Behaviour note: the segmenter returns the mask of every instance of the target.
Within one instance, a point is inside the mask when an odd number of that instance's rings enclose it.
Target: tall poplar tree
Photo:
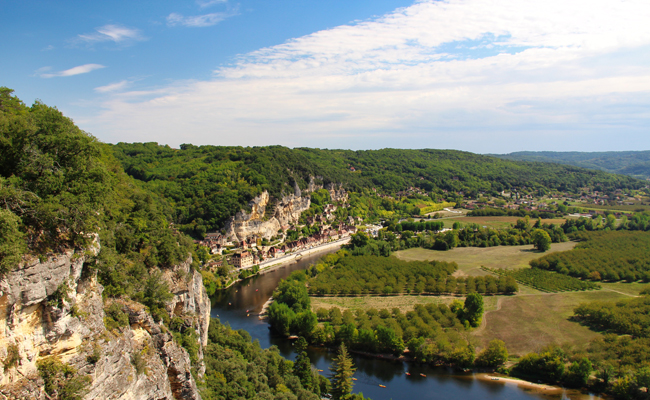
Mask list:
[[[312,389],[313,383],[313,373],[311,369],[311,364],[310,360],[306,351],[307,347],[307,341],[301,336],[295,344],[296,351],[298,355],[294,363],[293,371],[294,375],[298,376],[304,388]]]
[[[334,359],[333,366],[329,368],[334,374],[331,379],[331,388],[330,393],[332,397],[332,400],[337,400],[346,399],[351,393],[353,384],[352,377],[356,370],[344,344],[341,344],[339,348],[337,356]]]

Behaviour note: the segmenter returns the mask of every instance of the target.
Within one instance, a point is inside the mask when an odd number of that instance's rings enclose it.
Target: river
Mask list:
[[[356,368],[354,392],[362,392],[365,396],[374,400],[389,399],[397,400],[432,399],[462,399],[466,400],[499,399],[517,400],[546,399],[596,400],[601,398],[571,390],[554,391],[552,396],[539,389],[523,389],[514,383],[485,380],[482,374],[462,374],[447,368],[437,368],[398,361],[384,360],[352,354]],[[276,344],[284,357],[294,360],[295,356],[290,340],[272,335],[267,323],[259,319],[258,315],[280,281],[296,270],[305,269],[323,255],[336,250],[332,250],[302,258],[301,260],[238,283],[223,291],[217,293],[213,300],[212,316],[220,319],[222,323],[229,323],[233,329],[243,329],[249,332],[253,340],[259,340],[261,347],[266,348]],[[318,369],[323,370],[322,374],[329,377],[329,366],[334,354],[324,349],[311,347],[308,352],[312,363]],[[385,384],[386,388],[378,387]]]

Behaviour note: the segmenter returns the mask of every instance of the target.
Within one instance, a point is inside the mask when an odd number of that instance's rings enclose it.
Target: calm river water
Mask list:
[[[506,399],[515,400],[548,399],[595,400],[601,398],[575,391],[567,391],[551,396],[529,390],[522,389],[511,383],[479,380],[473,373],[461,374],[448,368],[435,368],[402,362],[376,359],[352,354],[356,368],[354,392],[360,392],[374,400],[390,399],[397,400],[450,399],[476,400],[483,399]],[[296,359],[290,340],[272,335],[266,322],[259,320],[258,315],[281,279],[285,278],[293,271],[306,268],[326,253],[305,257],[301,260],[234,285],[226,290],[219,292],[213,300],[212,316],[220,319],[222,323],[229,323],[233,329],[246,329],[254,340],[259,340],[261,347],[266,348],[276,344],[283,356],[289,359]],[[323,370],[322,374],[329,377],[329,364],[335,354],[321,348],[309,348],[309,355],[316,368]],[[386,388],[378,387],[385,384]],[[406,372],[412,373],[407,377]],[[421,373],[427,376],[422,378]]]

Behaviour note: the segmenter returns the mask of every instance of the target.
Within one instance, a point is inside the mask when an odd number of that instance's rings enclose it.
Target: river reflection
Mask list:
[[[513,383],[480,380],[476,375],[471,373],[463,374],[448,368],[433,367],[352,354],[356,368],[354,392],[360,392],[374,400],[389,399],[399,400],[434,399],[505,399],[510,400],[549,399],[596,400],[601,398],[576,391],[565,391],[552,395],[519,388]],[[292,342],[285,338],[273,335],[266,322],[259,319],[259,314],[281,279],[285,278],[293,271],[306,268],[328,252],[324,252],[305,257],[299,261],[265,273],[234,285],[228,289],[217,293],[213,299],[212,316],[220,319],[222,323],[229,323],[233,329],[244,329],[265,349],[275,344],[283,356],[291,360],[295,359]],[[308,353],[312,363],[325,376],[330,377],[329,365],[335,354],[324,348],[310,347]],[[386,388],[378,387],[385,384]]]

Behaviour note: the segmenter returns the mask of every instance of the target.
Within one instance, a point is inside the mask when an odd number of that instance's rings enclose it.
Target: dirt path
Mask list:
[[[627,296],[632,297],[640,297],[640,296],[622,292],[615,290],[607,288],[602,288],[601,290],[613,292]]]
[[[472,333],[476,334],[481,333],[485,328],[487,325],[487,317],[489,313],[500,311],[502,305],[503,297],[498,297],[497,301],[496,308],[495,310],[491,310],[484,313],[481,322],[480,326]]]

